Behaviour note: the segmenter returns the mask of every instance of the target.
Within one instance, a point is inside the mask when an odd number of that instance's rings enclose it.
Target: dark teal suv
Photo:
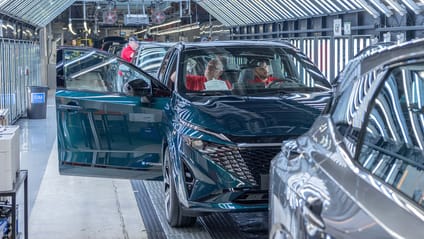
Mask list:
[[[331,92],[329,83],[309,59],[290,44],[280,42],[230,41],[228,42],[180,43],[170,48],[164,58],[156,79],[128,63],[112,55],[89,50],[76,52],[72,49],[62,49],[64,58],[56,98],[58,130],[59,167],[62,174],[100,176],[157,180],[164,180],[165,205],[167,220],[171,226],[188,226],[194,224],[197,215],[209,212],[235,212],[268,210],[268,178],[270,161],[279,151],[283,140],[297,137],[307,131],[326,104]]]

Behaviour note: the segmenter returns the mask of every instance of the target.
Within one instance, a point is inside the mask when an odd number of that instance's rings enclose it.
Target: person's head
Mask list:
[[[267,78],[268,74],[267,69],[266,71],[265,67],[259,66],[261,67],[256,67],[255,70],[255,77],[260,78],[258,79],[265,80]]]
[[[209,80],[214,78],[217,79],[222,75],[223,71],[223,65],[219,60],[215,59],[211,60],[210,60],[207,65],[205,71],[205,77]]]
[[[137,38],[133,36],[129,37],[128,41],[128,45],[133,49],[134,49],[134,50],[138,48],[139,45],[138,42]]]

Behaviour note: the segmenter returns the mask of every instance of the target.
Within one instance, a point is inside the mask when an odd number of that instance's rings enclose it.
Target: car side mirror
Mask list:
[[[149,84],[145,80],[141,79],[135,79],[124,84],[123,89],[123,91],[126,95],[131,96],[138,96],[142,97],[147,96],[151,96],[152,94],[152,90]]]

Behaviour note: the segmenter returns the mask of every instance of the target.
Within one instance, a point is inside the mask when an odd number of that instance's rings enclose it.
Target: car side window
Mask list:
[[[360,165],[371,173],[407,196],[424,208],[424,165],[423,161],[424,155],[424,64],[418,65],[410,65],[393,69],[388,75],[380,90],[379,91],[366,121],[363,143],[359,151],[358,160]]]
[[[165,84],[165,78],[166,70],[170,61],[170,59],[175,51],[175,49],[173,49],[168,51],[162,61],[162,63],[158,72],[158,80]]]
[[[147,77],[143,75],[132,66],[129,64],[116,58],[108,58],[104,60],[96,62],[96,63],[67,75],[65,82],[66,89],[73,90],[82,90],[102,92],[121,93],[126,93],[125,85],[128,82],[138,79],[144,80],[149,86],[150,81]]]
[[[176,76],[175,74],[177,63],[177,52],[174,48],[173,50],[169,50],[163,60],[163,64],[162,62],[161,67],[159,70],[158,77],[159,80],[171,90],[175,89],[174,88],[174,81]]]

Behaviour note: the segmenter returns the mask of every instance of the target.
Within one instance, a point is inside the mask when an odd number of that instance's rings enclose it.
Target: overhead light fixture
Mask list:
[[[90,30],[87,25],[87,21],[86,23],[85,19],[83,23],[84,29],[87,33],[89,30]]]
[[[200,27],[199,22],[195,22],[197,23],[185,25],[180,27],[177,27],[160,31],[155,33],[151,33],[154,35],[167,35],[169,34],[183,32],[191,30],[199,29]]]
[[[363,0],[353,0],[355,1],[361,6],[371,15],[375,18],[378,18],[380,15],[376,10]]]
[[[399,15],[404,16],[406,13],[406,9],[402,6],[395,0],[385,0],[385,2],[391,6],[395,11],[399,13]]]
[[[169,22],[159,25],[151,27],[150,26],[150,30],[151,30],[167,26],[180,23],[181,21],[181,19],[177,19],[179,20],[176,20]]]
[[[73,35],[77,35],[77,33],[73,31],[72,26],[71,19],[69,19],[68,27],[69,33],[70,31]]]
[[[71,6],[69,9],[69,17],[68,26],[68,30],[74,35],[78,35],[73,31],[72,27],[72,23],[71,12]]]
[[[420,8],[414,1],[410,0],[401,0],[405,5],[413,11],[414,11],[414,13],[418,15],[420,12]]]
[[[149,27],[140,31],[136,32],[133,33],[135,34],[141,34],[151,30],[157,29],[162,27],[169,26],[175,24],[177,24],[181,22],[181,19],[177,19],[179,20],[176,20],[169,22],[159,25],[153,26],[154,27]]]
[[[88,26],[87,28],[86,13],[86,1],[84,0],[83,3],[83,23],[84,29],[87,33],[89,31]]]

